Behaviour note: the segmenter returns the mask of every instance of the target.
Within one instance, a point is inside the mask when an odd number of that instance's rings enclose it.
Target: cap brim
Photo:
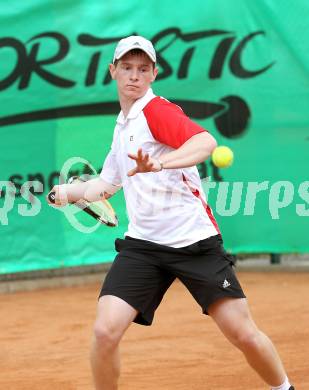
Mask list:
[[[115,60],[119,60],[121,58],[130,51],[136,49],[138,49],[144,52],[151,60],[151,61],[155,63],[156,61],[156,59],[148,52],[144,49],[139,46],[133,46],[126,50],[125,50],[118,55],[119,56],[114,57],[113,62],[114,64]]]

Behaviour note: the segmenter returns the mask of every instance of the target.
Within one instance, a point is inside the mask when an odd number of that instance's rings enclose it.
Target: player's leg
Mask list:
[[[94,338],[91,357],[92,369],[98,390],[116,390],[120,369],[118,346],[124,333],[132,321],[144,325],[151,325],[155,311],[162,299],[166,291],[175,278],[159,266],[160,255],[155,258],[156,249],[142,240],[129,239],[128,237],[124,240],[116,239],[116,248],[119,253],[113,263],[104,281],[100,294],[97,317],[94,329]]]
[[[286,378],[286,374],[279,356],[274,346],[268,337],[262,332],[258,328],[253,320],[249,310],[247,299],[223,298],[209,305],[208,312],[220,329],[230,342],[242,351],[251,367],[256,371],[265,382],[271,386],[276,387],[282,385]]]
[[[109,295],[105,295],[99,299],[97,311],[97,317],[95,322],[91,353],[91,364],[95,386],[96,390],[116,390],[120,371],[119,343],[126,330],[137,315],[137,310],[121,299],[115,296]]]
[[[188,289],[199,304],[205,314],[210,314],[228,339],[242,351],[249,363],[267,383],[274,387],[282,385],[286,377],[281,361],[273,345],[267,336],[258,329],[251,317],[246,299],[232,266],[233,262],[230,256],[228,256],[222,245],[222,240],[220,236],[214,236],[182,249],[177,262],[168,261],[168,265]],[[284,390],[289,387],[285,386],[279,389]]]

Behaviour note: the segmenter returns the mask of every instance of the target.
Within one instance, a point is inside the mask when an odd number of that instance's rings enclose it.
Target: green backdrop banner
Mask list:
[[[295,2],[263,0],[257,2],[221,0],[195,1],[193,5],[185,1],[159,3],[151,0],[141,5],[140,1],[108,2],[93,0],[56,1],[40,0],[21,2],[16,0],[1,4],[0,23],[0,143],[1,175],[0,226],[1,232],[0,273],[97,263],[112,260],[114,255],[113,240],[126,231],[127,220],[123,197],[120,192],[112,201],[120,217],[120,228],[97,227],[87,215],[75,213],[72,207],[64,214],[46,205],[45,197],[50,188],[58,182],[59,174],[65,163],[70,174],[99,172],[111,142],[115,119],[119,109],[115,84],[111,81],[108,70],[116,43],[120,38],[133,34],[143,35],[153,41],[158,54],[159,75],[153,87],[155,93],[179,104],[187,114],[214,134],[219,144],[231,147],[236,155],[231,168],[218,170],[208,161],[198,167],[200,172],[208,199],[221,228],[227,249],[234,253],[245,252],[309,252],[308,232],[309,228],[308,125],[309,81],[308,40],[309,26],[307,22],[309,3],[304,0]]]

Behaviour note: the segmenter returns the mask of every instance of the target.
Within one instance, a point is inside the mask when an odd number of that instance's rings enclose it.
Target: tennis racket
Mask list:
[[[105,199],[93,202],[90,202],[84,199],[82,199],[72,204],[73,205],[81,209],[95,219],[100,222],[110,227],[114,227],[118,226],[118,219],[116,214],[113,208],[109,202]],[[73,176],[68,180],[68,184],[71,184],[81,182],[86,182],[83,178],[77,176]],[[48,195],[48,198],[51,203],[55,203],[55,192],[51,191]]]

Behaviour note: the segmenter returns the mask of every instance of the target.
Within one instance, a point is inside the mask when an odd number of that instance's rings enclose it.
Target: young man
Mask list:
[[[209,207],[205,201],[196,165],[209,157],[216,146],[216,142],[210,134],[187,117],[179,107],[153,94],[150,86],[159,71],[155,66],[156,54],[151,42],[140,36],[131,36],[118,42],[110,69],[111,76],[117,83],[121,111],[117,119],[111,150],[106,159],[99,178],[82,184],[57,186],[53,189],[57,192],[56,204],[64,204],[63,198],[67,197],[69,202],[74,202],[82,197],[91,201],[104,196],[109,197],[122,187],[124,191],[130,223],[124,239],[116,239],[116,250],[119,252],[104,282],[99,298],[91,356],[91,363],[96,390],[116,390],[120,373],[119,342],[132,321],[149,326],[152,322],[154,314],[164,294],[176,277],[182,281],[200,305],[204,313],[211,316],[228,340],[243,352],[249,364],[267,384],[278,390],[293,390],[279,357],[271,341],[259,330],[251,317],[246,299],[233,270],[232,263],[223,248],[219,229]]]

